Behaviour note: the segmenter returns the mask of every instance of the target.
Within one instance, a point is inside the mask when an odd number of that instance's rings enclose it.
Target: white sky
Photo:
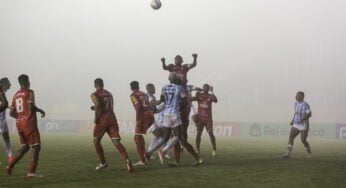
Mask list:
[[[89,109],[91,102],[89,96],[94,91],[93,80],[97,77],[103,78],[107,89],[115,95],[115,111],[119,119],[124,120],[134,119],[134,111],[129,98],[130,92],[129,83],[133,80],[138,80],[143,91],[147,82],[155,83],[159,95],[160,88],[167,82],[168,74],[161,69],[160,57],[166,57],[168,63],[172,63],[175,55],[181,54],[187,64],[192,62],[192,53],[199,53],[197,67],[191,70],[188,75],[189,83],[200,86],[204,83],[212,84],[220,103],[214,105],[214,121],[241,121],[288,122],[292,117],[295,92],[302,89],[306,94],[306,100],[310,103],[313,113],[312,122],[346,122],[346,10],[346,1],[342,0],[188,0],[162,0],[163,6],[157,11],[150,9],[150,0],[0,0],[0,77],[9,77],[13,85],[8,94],[9,100],[18,88],[17,76],[23,72],[31,76],[31,87],[35,90],[37,105],[46,110],[48,118],[77,119],[93,119],[93,114]]]

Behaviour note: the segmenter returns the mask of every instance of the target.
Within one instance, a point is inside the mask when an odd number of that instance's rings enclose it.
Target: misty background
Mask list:
[[[212,85],[219,102],[213,106],[214,121],[263,122],[289,122],[292,118],[295,93],[299,90],[304,91],[313,114],[311,122],[346,123],[346,35],[346,0],[220,0],[216,1],[204,0],[162,0],[162,9],[155,11],[150,6],[150,0],[0,0],[0,77],[8,77],[13,85],[6,95],[10,101],[13,95],[19,88],[17,80],[18,75],[24,73],[30,75],[31,87],[35,92],[37,105],[46,111],[47,118],[85,120],[93,119],[93,112],[89,110],[91,105],[90,94],[94,91],[93,80],[98,77],[104,78],[105,88],[113,93],[115,101],[115,112],[120,120],[135,120],[135,114],[129,97],[131,92],[129,84],[132,80],[139,80],[141,89],[145,92],[145,85],[150,82],[155,84],[158,98],[162,86],[168,82],[168,72],[162,70],[160,59],[165,56],[167,63],[173,63],[176,54],[182,55],[185,63],[192,63],[192,53],[199,53],[197,66],[188,73],[189,83],[201,87],[205,82]]]

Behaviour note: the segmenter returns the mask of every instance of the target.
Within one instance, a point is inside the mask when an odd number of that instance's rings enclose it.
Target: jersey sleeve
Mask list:
[[[139,112],[141,108],[141,103],[139,99],[138,99],[133,93],[130,97],[134,107],[137,113],[138,112]]]
[[[91,93],[91,99],[94,104],[94,105],[98,105],[99,104],[99,100],[94,92],[92,95]]]
[[[191,64],[184,64],[183,67],[184,70],[189,71],[192,67],[193,69],[193,65]]]
[[[174,72],[174,65],[173,64],[169,64],[167,67],[167,70],[170,72]]]

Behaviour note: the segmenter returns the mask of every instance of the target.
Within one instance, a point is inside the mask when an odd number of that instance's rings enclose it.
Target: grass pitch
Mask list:
[[[201,147],[201,154],[205,162],[202,166],[193,166],[194,161],[191,155],[184,151],[182,155],[181,166],[176,168],[161,165],[157,159],[151,160],[148,166],[136,168],[134,173],[127,173],[125,164],[107,136],[102,141],[109,167],[103,171],[95,171],[98,161],[92,142],[92,136],[75,134],[42,134],[42,149],[37,173],[44,174],[44,178],[30,179],[25,178],[29,164],[30,152],[26,155],[14,169],[11,176],[0,172],[0,187],[47,187],[51,188],[58,187],[132,187],[139,188],[143,187],[178,188],[186,187],[191,188],[204,187],[208,188],[225,187],[333,187],[346,187],[346,142],[341,140],[317,139],[309,138],[314,155],[313,159],[307,159],[305,149],[297,138],[291,159],[282,159],[281,156],[284,152],[287,144],[287,138],[268,139],[248,138],[234,138],[230,139],[222,138],[217,138],[218,151],[216,157],[211,157],[211,147],[208,137],[203,137]],[[138,160],[132,136],[123,136],[122,141],[134,163]],[[0,154],[1,168],[5,168],[5,151],[1,145]],[[12,145],[14,149],[19,149],[18,136],[12,134]],[[150,135],[146,137],[147,144],[152,139]],[[190,142],[194,144],[194,137],[189,137]]]

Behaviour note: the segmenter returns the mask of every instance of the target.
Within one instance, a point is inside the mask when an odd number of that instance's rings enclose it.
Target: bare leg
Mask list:
[[[313,156],[312,155],[311,149],[309,143],[307,141],[308,134],[308,130],[303,130],[301,133],[301,140],[303,144],[306,149],[308,154],[309,154],[309,157]]]
[[[287,150],[286,154],[283,155],[284,158],[289,158],[291,154],[294,142],[295,137],[301,132],[297,129],[293,127],[292,127],[290,132],[290,136],[289,137]]]

